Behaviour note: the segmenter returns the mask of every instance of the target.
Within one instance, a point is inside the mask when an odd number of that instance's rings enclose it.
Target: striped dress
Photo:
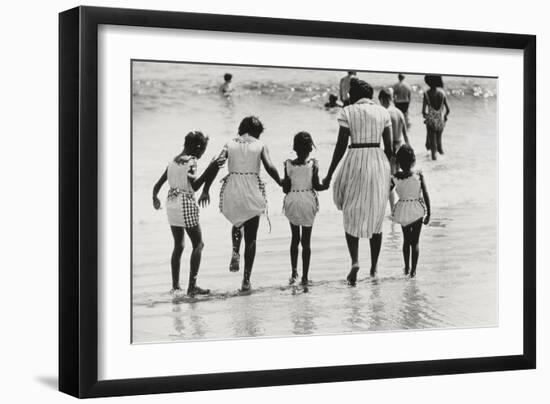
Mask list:
[[[390,167],[388,159],[380,147],[361,147],[349,149],[337,174],[333,190],[333,198],[338,209],[343,211],[343,219],[345,232],[355,237],[366,238],[371,238],[373,234],[381,232],[382,225],[388,200],[390,187]],[[383,131],[388,126],[391,130],[391,122],[389,114],[385,108],[375,104],[372,100],[364,98],[346,107],[341,110],[337,119],[340,126],[349,128],[351,135],[351,144],[380,144]]]

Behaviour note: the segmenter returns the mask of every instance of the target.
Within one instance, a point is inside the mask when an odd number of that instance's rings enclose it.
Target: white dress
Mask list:
[[[234,226],[240,227],[248,220],[265,212],[267,208],[267,200],[265,190],[265,185],[260,178],[261,156],[263,149],[263,142],[246,134],[229,141],[224,148],[227,152],[228,174],[222,181],[222,185],[220,193],[220,211]]]
[[[338,209],[343,211],[344,231],[354,237],[371,238],[373,234],[381,232],[390,190],[390,167],[388,159],[380,146],[383,130],[388,127],[391,131],[391,122],[389,114],[385,108],[375,104],[372,100],[364,98],[342,109],[338,117],[339,126],[349,128],[351,135],[351,145],[367,145],[370,147],[349,148],[336,177],[333,189],[333,198]]]
[[[424,217],[425,211],[425,207],[424,202],[421,196],[421,187],[420,172],[415,172],[409,177],[402,179],[393,176],[391,181],[395,184],[395,189],[399,197],[399,199],[394,207],[393,214],[393,220],[403,226],[409,225]]]
[[[316,215],[319,210],[319,206],[317,192],[313,189],[312,180],[314,164],[317,163],[313,160],[309,160],[303,165],[293,165],[290,159],[285,162],[286,172],[291,181],[290,191],[286,195],[284,199],[283,208],[285,215],[291,224],[298,226],[305,226],[312,227]]]
[[[166,205],[166,209],[169,225],[189,228],[199,225],[199,209],[195,200],[194,191],[188,176],[192,172],[196,172],[197,166],[196,157],[184,156],[177,161],[170,162],[167,169],[167,180],[170,187],[167,198]]]

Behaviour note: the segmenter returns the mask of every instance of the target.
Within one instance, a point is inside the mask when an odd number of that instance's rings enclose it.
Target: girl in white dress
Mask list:
[[[181,257],[184,249],[184,233],[186,232],[191,240],[193,248],[190,260],[190,269],[187,293],[190,296],[209,293],[209,289],[202,289],[195,284],[200,265],[203,246],[202,232],[199,222],[199,209],[194,194],[204,183],[203,193],[199,199],[200,206],[205,206],[209,203],[208,190],[219,168],[223,163],[223,159],[214,160],[200,177],[196,176],[197,160],[201,158],[207,147],[208,137],[197,130],[186,134],[183,151],[172,160],[153,188],[153,205],[156,210],[161,209],[161,203],[157,196],[164,183],[168,181],[170,187],[167,198],[166,205],[167,215],[174,241],[174,245],[171,260],[172,286],[171,294],[177,297],[183,295],[179,282]]]
[[[223,214],[233,225],[231,234],[233,247],[230,270],[234,272],[239,271],[240,249],[242,237],[241,229],[244,230],[245,245],[244,260],[244,271],[241,290],[246,292],[251,288],[250,279],[256,251],[256,241],[260,215],[267,211],[267,201],[265,186],[260,177],[260,167],[262,163],[267,172],[277,184],[281,185],[279,173],[271,161],[268,149],[259,138],[263,130],[263,126],[258,118],[251,116],[243,119],[238,130],[238,136],[226,144],[220,155],[221,158],[227,158],[229,174],[223,179],[220,194],[220,209]]]
[[[284,164],[285,176],[283,183],[283,190],[286,194],[283,205],[284,212],[290,223],[292,237],[290,249],[291,267],[291,276],[288,283],[294,284],[298,277],[297,266],[299,245],[302,244],[302,275],[301,284],[307,287],[311,252],[310,244],[312,228],[319,206],[317,192],[328,188],[320,185],[318,173],[319,168],[316,160],[308,158],[314,146],[311,135],[306,132],[300,132],[294,136],[293,149],[298,157],[293,160],[286,160]]]
[[[415,155],[413,150],[409,145],[405,144],[398,150],[396,158],[401,169],[391,179],[392,185],[395,189],[399,199],[395,205],[392,216],[394,221],[401,224],[404,238],[403,241],[403,254],[405,266],[404,271],[405,275],[415,276],[419,254],[419,240],[422,224],[429,224],[431,211],[429,195],[426,186],[423,174],[419,171],[410,171],[415,163]],[[410,260],[412,260],[412,266],[410,266]]]

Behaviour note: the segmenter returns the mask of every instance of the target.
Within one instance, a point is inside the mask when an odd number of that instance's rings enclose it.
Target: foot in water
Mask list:
[[[302,277],[300,282],[301,286],[308,286],[312,285],[312,281],[311,281],[306,277],[307,278]]]
[[[230,272],[238,272],[240,268],[239,267],[240,260],[240,256],[238,253],[234,252],[233,251],[229,267]]]
[[[349,286],[356,286],[357,278],[357,273],[359,270],[359,266],[352,266],[352,267],[346,279],[348,283]]]
[[[403,269],[404,275],[409,275],[409,269],[410,268],[406,267]]]
[[[371,267],[370,272],[370,277],[376,277],[377,273],[377,268],[375,267]]]
[[[184,296],[184,293],[182,289],[180,288],[172,288],[170,291],[170,295],[174,298],[179,298]]]
[[[295,284],[298,278],[298,272],[296,270],[292,270],[291,277],[290,275],[289,281],[289,285],[291,285]]]
[[[189,288],[188,287],[187,294],[189,297],[193,297],[196,295],[206,295],[210,293],[210,289],[204,289],[197,286],[193,286],[195,287]]]
[[[416,269],[412,269],[414,270],[411,270],[410,275],[411,278],[414,278],[416,275]]]
[[[243,279],[240,291],[242,292],[246,292],[250,291],[251,287],[251,285],[250,280]]]

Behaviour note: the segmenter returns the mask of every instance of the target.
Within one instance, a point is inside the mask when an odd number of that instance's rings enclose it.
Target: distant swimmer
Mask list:
[[[411,99],[411,95],[412,91],[408,83],[405,82],[405,76],[401,72],[398,76],[399,82],[393,86],[394,98],[394,102],[396,107],[404,114],[407,125],[407,127],[410,127],[410,123],[408,115],[408,111]]]
[[[329,94],[329,101],[323,106],[328,109],[340,107],[342,107],[342,104],[338,101],[338,97],[334,94]]]
[[[232,74],[228,73],[227,73],[225,74],[224,75],[224,82],[220,87],[220,91],[223,95],[228,96],[234,91],[233,87],[231,83],[232,79]]]
[[[350,82],[353,77],[356,77],[356,72],[354,71],[348,71],[346,76],[343,77],[340,81],[340,99],[342,102],[344,107],[350,104],[350,97],[349,93],[350,89]]]

